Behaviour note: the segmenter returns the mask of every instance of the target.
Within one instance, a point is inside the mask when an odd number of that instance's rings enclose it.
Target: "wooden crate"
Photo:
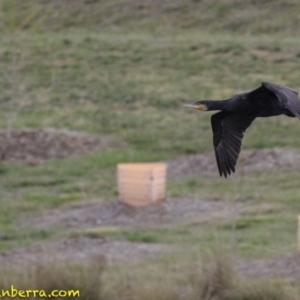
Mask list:
[[[160,201],[165,199],[166,173],[167,165],[164,163],[127,163],[123,164],[118,164],[117,169],[119,200],[130,205],[135,206],[142,206],[147,205],[154,202]]]

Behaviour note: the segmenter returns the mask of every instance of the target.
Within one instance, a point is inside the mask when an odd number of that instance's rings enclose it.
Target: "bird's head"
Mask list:
[[[186,104],[183,106],[193,108],[195,109],[204,111],[209,110],[209,105],[210,101],[202,100],[203,101],[198,101],[192,104]]]

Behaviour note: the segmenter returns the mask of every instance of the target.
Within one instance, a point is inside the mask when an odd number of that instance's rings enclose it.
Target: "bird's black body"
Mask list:
[[[235,167],[241,148],[241,142],[245,131],[257,117],[269,117],[283,114],[292,117],[296,117],[300,119],[300,102],[298,98],[298,93],[290,88],[280,85],[268,82],[263,82],[262,86],[250,92],[236,95],[227,100],[217,100],[219,101],[207,100],[199,101],[189,106],[201,110],[219,110],[221,111],[211,116],[211,122],[213,133],[213,140],[218,167],[220,175],[226,177],[235,171]]]

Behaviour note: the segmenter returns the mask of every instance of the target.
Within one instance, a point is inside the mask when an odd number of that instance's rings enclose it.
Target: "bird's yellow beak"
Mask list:
[[[207,110],[207,109],[206,105],[194,103],[195,104],[184,104],[184,107],[188,107],[193,108],[199,110]]]

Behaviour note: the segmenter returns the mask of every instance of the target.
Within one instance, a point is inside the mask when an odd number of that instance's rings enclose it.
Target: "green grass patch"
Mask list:
[[[262,215],[258,215],[260,216],[248,217],[243,217],[236,220],[235,227],[238,230],[240,230],[252,228],[256,227],[257,228],[261,227],[267,224],[273,223],[277,221],[278,223],[278,216]],[[226,224],[222,226],[224,229],[232,229],[232,223],[228,224]]]

